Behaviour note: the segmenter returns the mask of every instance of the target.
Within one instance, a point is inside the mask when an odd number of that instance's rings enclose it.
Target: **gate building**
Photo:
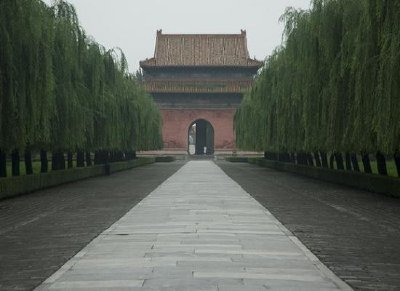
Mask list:
[[[255,59],[250,59],[247,47],[246,31],[242,30],[240,34],[163,34],[160,29],[157,33],[154,57],[140,62],[143,73],[143,80],[146,91],[150,93],[161,110],[163,121],[162,133],[165,151],[184,152],[201,155],[221,152],[230,153],[235,150],[235,137],[233,125],[234,114],[242,99],[245,91],[251,86],[254,76],[263,63]]]

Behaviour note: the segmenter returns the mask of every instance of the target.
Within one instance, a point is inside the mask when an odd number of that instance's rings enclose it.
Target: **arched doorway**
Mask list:
[[[210,155],[214,154],[214,129],[210,122],[206,120],[202,119],[198,119],[192,123],[189,127],[188,132],[188,151],[190,155]]]

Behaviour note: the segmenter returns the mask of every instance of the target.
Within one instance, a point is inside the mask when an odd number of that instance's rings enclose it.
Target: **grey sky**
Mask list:
[[[75,7],[82,25],[88,35],[94,36],[95,40],[107,48],[120,47],[124,52],[128,60],[130,71],[136,71],[139,66],[139,61],[153,56],[157,29],[162,29],[164,33],[240,33],[241,29],[247,29],[248,48],[250,56],[262,60],[271,53],[273,49],[281,43],[283,24],[278,21],[287,6],[292,6],[296,8],[307,9],[310,5],[310,0],[203,0],[199,1],[187,0],[82,0],[69,0]],[[52,0],[45,0],[47,4]]]

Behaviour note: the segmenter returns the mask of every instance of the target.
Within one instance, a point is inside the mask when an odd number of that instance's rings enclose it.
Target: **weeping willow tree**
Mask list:
[[[55,47],[60,49],[60,53],[69,63],[69,68],[64,66],[59,70],[60,76],[60,94],[55,94],[60,100],[61,111],[65,113],[64,120],[56,113],[55,134],[62,134],[53,139],[60,142],[52,148],[61,148],[60,152],[78,152],[77,161],[80,166],[84,165],[83,157],[85,152],[96,152],[95,163],[104,163],[110,160],[122,160],[124,155],[133,157],[136,150],[155,149],[160,148],[160,114],[151,98],[140,88],[135,79],[128,71],[128,65],[125,55],[120,48],[107,50],[86,36],[79,23],[73,6],[60,0],[53,7],[56,16],[59,20],[60,30],[66,29],[67,33],[60,33],[59,45],[55,40]],[[145,122],[141,123],[138,116],[146,115]],[[74,136],[67,141],[63,141],[63,137],[69,137]],[[90,154],[86,153],[88,163],[90,161]],[[137,136],[137,132],[144,132],[144,135]],[[58,54],[54,53],[55,58],[58,58]],[[64,132],[60,132],[60,126]],[[60,165],[64,165],[62,159]]]
[[[55,29],[53,61],[55,84],[54,96],[56,105],[54,113],[52,117],[52,138],[53,160],[53,169],[65,169],[64,152],[70,152],[83,147],[85,142],[85,133],[83,129],[85,124],[85,108],[84,103],[87,91],[84,86],[83,73],[83,61],[86,51],[86,36],[81,28],[73,6],[63,1],[59,1],[52,7],[55,17]]]
[[[6,176],[6,154],[14,144],[15,137],[12,133],[12,127],[15,123],[13,113],[17,111],[16,102],[16,98],[14,90],[14,84],[15,74],[13,66],[13,61],[15,57],[13,53],[13,33],[15,29],[14,27],[18,19],[15,16],[12,20],[9,16],[16,10],[17,3],[11,1],[2,1],[0,4],[0,55],[2,56],[0,59],[0,176]]]
[[[371,172],[369,161],[369,154],[376,154],[379,172],[386,175],[385,156],[394,156],[400,172],[399,148],[400,144],[400,96],[399,92],[400,32],[399,28],[400,4],[395,1],[365,0],[313,0],[311,9],[306,11],[289,8],[281,18],[285,22],[284,43],[266,61],[263,69],[249,92],[245,97],[235,116],[235,124],[238,147],[249,150],[264,150],[267,157],[304,164],[328,167],[327,153],[331,153],[330,166],[335,161],[338,168],[359,171],[357,156],[361,154],[365,172]]]
[[[379,49],[378,64],[377,87],[375,91],[376,111],[373,117],[373,125],[376,135],[377,150],[386,153],[395,153],[395,159],[398,171],[400,168],[400,158],[399,154],[400,144],[400,119],[399,115],[400,109],[400,74],[399,70],[400,60],[400,3],[396,1],[389,1],[374,1],[369,8],[373,22],[379,24],[379,30],[377,36],[377,45]],[[381,161],[381,171],[385,171],[383,163]]]
[[[65,153],[67,153],[68,167],[72,167],[72,154],[77,152],[77,166],[84,166],[86,157],[86,164],[91,165],[90,152],[100,153],[100,163],[134,156],[135,150],[158,149],[161,145],[161,117],[156,105],[137,83],[135,77],[128,72],[128,66],[123,52],[118,49],[107,50],[86,35],[80,24],[73,6],[62,0],[54,2],[53,6],[49,7],[39,0],[5,0],[0,3],[0,102],[0,177],[6,176],[6,156],[12,153],[13,175],[19,175],[19,155],[24,152],[27,174],[32,174],[31,152],[40,153],[42,164],[42,173],[47,171],[47,151],[52,152],[52,168],[56,170],[65,168]]]
[[[161,115],[157,107],[153,105],[154,103],[149,95],[145,94],[143,89],[140,87],[138,97],[135,105],[137,114],[137,118],[135,120],[139,126],[135,133],[135,140],[136,142],[135,147],[138,149],[143,150],[160,149],[163,145],[161,130],[161,126],[162,120]]]
[[[0,134],[1,164],[0,176],[5,176],[5,154],[12,151],[13,175],[19,175],[19,153],[24,150],[27,163],[27,172],[32,174],[32,167],[30,163],[30,150],[38,145],[48,144],[50,140],[50,117],[52,113],[53,103],[53,93],[52,52],[51,45],[54,35],[52,14],[50,9],[40,1],[22,0],[7,0],[1,2],[0,23],[0,48],[1,52],[0,69],[1,82],[0,93],[0,108],[1,114]]]

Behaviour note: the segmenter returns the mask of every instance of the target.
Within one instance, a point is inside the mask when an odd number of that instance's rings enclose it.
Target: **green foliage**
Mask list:
[[[27,145],[37,144],[48,142],[50,137],[50,125],[49,118],[52,106],[52,54],[51,45],[54,32],[52,15],[50,9],[40,1],[30,0],[4,0],[0,5],[0,49],[1,53],[0,64],[0,76],[1,80],[0,91],[0,113],[1,117],[0,128],[0,148],[11,150],[15,148],[22,149]]]
[[[152,99],[141,87],[134,76],[129,73],[126,58],[120,49],[107,50],[86,35],[79,23],[74,7],[65,1],[59,0],[49,7],[39,0],[3,0],[0,5],[0,150],[8,152],[17,149],[29,148],[35,150],[69,151],[73,152],[78,150],[91,151],[102,150],[127,152],[137,150],[157,149],[161,147],[161,118],[160,113]]]
[[[313,0],[310,10],[305,11],[288,8],[280,20],[285,21],[284,40],[283,45],[267,58],[264,67],[236,113],[235,124],[238,147],[248,150],[258,150],[277,152],[312,152],[316,151],[373,152],[380,151],[391,155],[400,147],[400,50],[400,5],[397,1],[383,0]]]

